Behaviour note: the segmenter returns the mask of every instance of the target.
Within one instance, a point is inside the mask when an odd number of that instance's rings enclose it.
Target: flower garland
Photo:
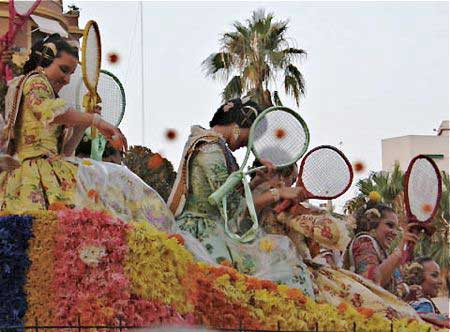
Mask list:
[[[125,276],[123,267],[128,248],[126,242],[126,233],[131,227],[105,213],[85,209],[83,210],[64,210],[59,212],[58,217],[60,230],[56,236],[54,273],[53,288],[58,309],[56,313],[57,324],[65,325],[75,323],[78,316],[84,324],[117,324],[120,315],[130,296],[128,290],[129,282]],[[92,248],[98,249],[102,254],[92,253]],[[83,254],[93,254],[85,260]]]
[[[297,289],[244,275],[227,266],[212,266],[196,262],[179,237],[163,233],[145,222],[134,222],[127,224],[103,212],[64,209],[58,212],[29,213],[33,217],[12,215],[0,218],[0,261],[2,289],[8,289],[0,294],[0,325],[21,324],[26,308],[24,286],[27,294],[28,311],[25,317],[27,324],[32,324],[37,316],[40,324],[57,325],[76,324],[79,315],[83,324],[118,324],[120,317],[124,324],[135,325],[170,324],[189,326],[200,325],[213,327],[259,329],[280,329],[312,330],[318,322],[320,330],[351,330],[354,322],[366,331],[389,330],[391,322],[381,315],[368,308],[356,308],[345,302],[336,307],[325,303],[316,303]],[[409,319],[393,320],[395,332],[418,331],[428,331],[430,325]]]
[[[27,309],[26,295],[24,289],[26,278],[26,274],[29,264],[29,259],[26,252],[28,248],[28,241],[31,236],[32,218],[28,216],[9,215],[11,216],[0,216],[0,314],[0,328],[3,326],[22,326],[22,319]]]
[[[56,310],[55,295],[52,288],[55,264],[55,257],[54,253],[55,241],[55,237],[58,231],[58,219],[56,213],[52,212],[31,213],[34,219],[32,231],[33,235],[29,243],[28,256],[31,262],[27,275],[26,293],[27,293],[28,310],[25,317],[25,321],[26,325],[34,325],[36,317],[40,325],[51,325],[55,324],[54,317]]]
[[[181,313],[192,312],[192,306],[190,305],[186,296],[186,289],[180,284],[180,280],[186,276],[188,264],[193,262],[193,257],[188,251],[179,245],[176,238],[168,238],[167,234],[158,230],[145,222],[133,222],[131,224],[133,231],[129,232],[127,239],[129,251],[125,265],[125,271],[131,283],[131,292],[145,299],[153,299],[172,306]]]

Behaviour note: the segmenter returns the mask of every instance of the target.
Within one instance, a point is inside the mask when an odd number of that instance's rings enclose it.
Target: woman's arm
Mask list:
[[[75,127],[86,127],[92,126],[96,127],[105,138],[110,141],[115,141],[119,140],[122,147],[125,151],[128,149],[127,142],[125,137],[118,128],[113,126],[107,122],[101,119],[99,115],[94,113],[86,113],[77,111],[73,109],[69,109],[69,110],[55,117],[52,123]],[[67,155],[73,147],[74,142],[72,142],[70,146],[65,150],[64,154]],[[74,141],[77,140],[75,136]]]
[[[73,128],[73,134],[63,147],[61,153],[63,155],[68,157],[73,155],[83,136],[87,127],[85,126],[77,126]]]
[[[396,267],[400,264],[401,258],[401,252],[398,250],[395,251],[384,260],[381,263],[378,254],[371,239],[365,237],[361,237],[354,241],[352,248],[355,264],[355,272],[371,280],[375,283],[381,286],[386,286],[390,281]]]

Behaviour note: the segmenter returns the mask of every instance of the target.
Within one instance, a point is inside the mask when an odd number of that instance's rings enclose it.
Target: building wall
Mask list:
[[[444,155],[444,159],[433,159],[441,171],[442,170],[449,172],[449,136],[445,135],[437,136],[412,135],[386,139],[382,140],[382,169],[386,171],[392,170],[393,166],[397,160],[400,164],[400,168],[405,172],[411,159],[419,154],[434,155]]]
[[[69,38],[72,39],[77,40],[82,36],[82,32],[78,27],[78,16],[68,15],[68,18],[63,13],[63,6],[61,0],[55,0],[51,1],[45,0],[47,1],[42,1],[32,14],[58,21],[65,30],[69,32]],[[31,48],[32,39],[31,36],[31,30],[36,27],[33,21],[29,19],[17,34],[14,42],[15,46],[28,50]],[[0,35],[5,34],[8,30],[8,21],[9,15],[8,4],[8,0],[0,0]]]

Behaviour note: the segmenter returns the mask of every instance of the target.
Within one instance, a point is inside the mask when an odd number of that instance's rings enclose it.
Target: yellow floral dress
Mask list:
[[[73,157],[67,158],[59,154],[67,136],[63,126],[52,123],[53,119],[66,110],[65,101],[56,96],[44,73],[37,73],[24,78],[17,86],[18,93],[9,93],[8,98],[14,95],[20,105],[17,117],[14,123],[14,139],[8,149],[14,153],[22,166],[12,171],[4,171],[0,173],[0,209],[15,212],[52,209],[52,205],[56,208],[65,206],[81,208],[86,207],[98,210],[104,210],[126,221],[146,221],[161,230],[172,231],[175,224],[173,216],[159,195],[126,167],[115,164]],[[7,101],[7,106],[13,104]]]
[[[61,145],[62,126],[49,124],[54,117],[63,111],[63,105],[60,100],[56,99],[52,87],[43,74],[32,75],[24,84],[21,111],[18,116],[14,133],[15,140],[14,144],[17,157],[23,166],[10,172],[1,172],[0,177],[0,205],[2,210],[16,211],[35,210],[45,210],[53,204],[58,203],[69,205],[73,204],[76,185],[77,166],[58,156],[58,145]]]

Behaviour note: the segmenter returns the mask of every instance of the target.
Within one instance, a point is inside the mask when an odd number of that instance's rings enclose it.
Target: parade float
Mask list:
[[[0,330],[14,331],[52,329],[69,332],[71,326],[81,330],[115,331],[141,327],[167,326],[240,330],[317,331],[389,331],[404,332],[429,331],[432,327],[416,317],[387,317],[371,308],[358,305],[358,301],[343,301],[338,306],[315,301],[295,288],[239,273],[226,260],[217,265],[197,261],[185,245],[185,235],[162,230],[139,218],[133,219],[129,213],[126,219],[118,217],[117,209],[99,203],[109,191],[91,186],[78,205],[70,206],[53,198],[46,211],[30,210],[20,207],[21,212],[6,209],[0,213]],[[100,73],[100,59],[94,56],[90,74],[83,70],[83,78],[89,90],[82,103],[90,113],[100,100],[96,90],[97,82],[88,81]],[[268,238],[257,239],[259,251],[269,252],[277,246]],[[85,174],[99,165],[86,159],[78,167]],[[82,65],[87,67],[88,54],[84,45]],[[152,209],[152,220],[160,218],[158,209]],[[32,202],[41,199],[31,193],[27,198]],[[84,30],[89,32],[92,23]]]

